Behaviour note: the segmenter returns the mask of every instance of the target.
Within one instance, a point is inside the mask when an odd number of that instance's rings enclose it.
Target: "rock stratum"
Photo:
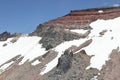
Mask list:
[[[0,34],[0,51],[1,49],[0,56],[0,80],[120,80],[120,74],[119,76],[120,68],[119,66],[120,62],[120,53],[119,49],[120,45],[119,39],[120,41],[119,33],[120,35],[120,7],[105,7],[101,8],[96,8],[81,10],[73,10],[69,13],[63,16],[38,25],[35,31],[32,32],[28,34],[22,34],[18,33],[12,34],[8,32],[4,32]]]
[[[69,13],[66,15],[62,17],[60,17],[56,19],[50,21],[44,24],[46,26],[51,27],[56,26],[58,27],[71,28],[69,29],[74,28],[72,29],[76,28],[74,29],[79,28],[83,28],[87,27],[85,28],[89,27],[89,24],[94,21],[98,19],[103,19],[107,20],[108,19],[112,19],[118,17],[119,17],[120,11],[119,7],[104,7],[106,8],[102,7],[104,8],[95,8],[91,9],[79,10],[73,10]]]

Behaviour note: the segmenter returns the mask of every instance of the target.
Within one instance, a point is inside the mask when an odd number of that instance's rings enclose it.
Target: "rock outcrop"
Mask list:
[[[1,33],[0,36],[0,41],[6,41],[9,37],[10,39],[11,34],[10,33],[5,31],[6,32]]]
[[[70,50],[66,50],[62,56],[58,59],[58,63],[56,67],[57,67],[58,71],[58,72],[61,76],[62,73],[66,73],[71,67],[72,62],[71,62],[73,55],[73,53],[71,52],[68,51]]]
[[[89,28],[89,24],[94,21],[98,19],[107,19],[105,20],[110,19],[112,19],[118,17],[119,17],[120,13],[120,7],[105,7],[101,8],[95,8],[91,9],[79,10],[73,10],[69,13],[66,15],[62,17],[60,17],[56,19],[50,21],[46,23],[44,23],[44,25],[50,27],[54,26],[66,28],[72,29],[71,28],[73,29],[76,28],[74,29],[78,28],[82,28],[84,29]]]
[[[41,79],[44,80],[89,80],[93,78],[95,76],[97,76],[99,71],[98,70],[93,68],[87,69],[85,68],[90,65],[90,59],[91,57],[84,53],[84,50],[78,53],[73,55],[73,53],[68,50],[66,50],[63,55],[59,58],[58,63],[58,65],[52,70],[43,76],[42,77]]]
[[[35,35],[33,36],[39,36],[43,38],[40,40],[40,44],[41,42],[44,48],[45,46],[46,50],[48,50],[55,47],[61,43],[65,41],[69,41],[75,39],[86,38],[84,37],[88,36],[89,32],[88,34],[84,33],[86,34],[80,34],[72,32],[63,28],[62,28],[55,26],[51,27],[47,27],[41,24],[38,28],[37,26],[37,28],[34,32],[29,35],[31,36]]]
[[[120,80],[120,53],[119,49],[114,49],[111,53],[110,58],[107,62],[106,60],[106,65],[104,65],[102,70],[100,72],[100,76],[99,74],[98,80]]]

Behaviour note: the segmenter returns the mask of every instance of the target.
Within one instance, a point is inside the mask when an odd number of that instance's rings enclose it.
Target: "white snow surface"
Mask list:
[[[15,62],[13,61],[11,61],[11,62],[4,65],[0,68],[0,69],[4,71],[1,72],[3,72],[9,67],[11,67],[9,66]],[[1,73],[0,72],[0,74],[1,74]]]
[[[95,77],[89,80],[98,80],[97,77],[99,76],[93,76]]]
[[[44,48],[43,49],[40,43],[39,45],[39,39],[40,41],[41,37],[34,36],[30,37],[26,36],[24,36],[20,37],[15,43],[13,43],[10,41],[13,39],[15,38],[10,38],[6,41],[4,41],[0,42],[0,52],[1,50],[0,55],[0,65],[4,63],[10,59],[14,57],[15,57],[15,56],[20,54],[20,55],[24,56],[24,58],[21,63],[21,64],[25,62],[25,61],[29,59],[30,60],[31,60],[39,56],[44,54],[46,52]],[[6,46],[2,46],[5,44],[8,44]]]
[[[75,32],[80,34],[84,34],[89,30],[77,29],[73,29],[69,31]]]
[[[48,72],[56,66],[58,62],[58,59],[63,53],[66,49],[73,45],[79,46],[81,44],[90,39],[93,39],[92,43],[88,46],[82,49],[86,49],[85,50],[88,55],[94,55],[94,57],[92,57],[90,63],[91,63],[90,66],[86,67],[89,68],[91,67],[96,68],[100,70],[101,69],[103,64],[105,64],[105,61],[109,59],[109,56],[112,50],[118,48],[116,47],[120,47],[120,35],[119,37],[120,31],[120,17],[117,18],[109,20],[98,20],[91,23],[90,25],[93,29],[87,38],[76,40],[71,41],[67,41],[63,43],[62,43],[55,48],[53,49],[55,50],[60,53],[59,54],[53,61],[52,61],[46,65],[46,69],[40,74],[44,74]],[[101,38],[100,35],[99,33],[104,30],[108,30],[107,31]],[[113,36],[113,40],[112,38]]]
[[[37,60],[33,62],[32,65],[36,65],[42,62],[39,61]]]
[[[98,13],[103,13],[104,11],[103,10],[99,10]]]

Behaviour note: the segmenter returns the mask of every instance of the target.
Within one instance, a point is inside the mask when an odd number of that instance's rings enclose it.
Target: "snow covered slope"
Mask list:
[[[59,27],[60,28],[54,28],[50,26],[50,28],[47,28],[49,27],[44,25],[39,26],[43,28],[38,27],[36,31],[33,35],[25,35],[17,36],[9,38],[5,41],[0,41],[0,80],[4,80],[4,78],[8,79],[13,80],[17,80],[12,76],[16,76],[18,77],[22,76],[23,80],[39,80],[36,78],[43,76],[55,68],[58,63],[58,59],[63,55],[65,50],[68,49],[75,54],[79,53],[80,51],[85,50],[85,53],[91,57],[90,60],[90,65],[85,68],[84,70],[88,70],[91,68],[101,71],[102,67],[105,63],[107,60],[111,60],[109,56],[113,49],[115,49],[119,50],[120,44],[120,35],[119,37],[120,31],[120,17],[118,17],[119,13],[118,15],[116,12],[117,16],[116,18],[112,17],[113,18],[109,18],[110,14],[107,18],[104,19],[96,17],[93,23],[92,20],[89,25],[84,28],[79,28],[80,24],[77,24],[79,27],[75,27],[77,22],[75,22],[74,27],[73,25],[71,29],[69,26],[73,23],[68,21],[69,25],[65,23],[68,27],[63,28]],[[105,11],[107,12],[106,14],[104,10],[100,9],[99,12],[97,9],[97,15],[102,13],[102,17],[106,15],[110,11]],[[45,49],[43,43],[49,47],[51,47],[47,49]],[[115,13],[114,10],[110,10],[112,15]],[[80,21],[82,20],[81,15],[79,15]],[[72,19],[68,19],[74,22],[73,17]],[[88,25],[85,20],[84,24]],[[119,12],[119,8],[117,11],[115,8],[115,11]],[[88,17],[89,19],[89,15],[84,15]],[[91,20],[94,17],[90,17]],[[84,36],[82,36],[86,34],[88,35]],[[6,73],[8,77],[6,78]],[[24,79],[24,74],[26,74]],[[63,33],[64,34],[59,34],[59,33]],[[16,73],[20,73],[21,74],[16,74]],[[77,11],[78,15],[79,11]],[[44,42],[48,42],[47,44]],[[54,46],[51,45],[52,43]],[[53,42],[56,41],[56,43]],[[54,20],[53,23],[54,25]],[[28,76],[30,77],[25,77]]]
[[[115,48],[120,47],[120,35],[119,37],[120,31],[120,17],[117,18],[109,20],[98,20],[91,23],[90,25],[93,29],[92,28],[91,32],[87,38],[76,40],[71,41],[67,41],[59,45],[52,50],[54,50],[58,52],[59,54],[55,59],[46,65],[46,69],[41,74],[47,73],[49,71],[57,65],[58,61],[58,59],[64,51],[73,45],[79,46],[81,44],[90,39],[92,39],[93,40],[91,44],[88,46],[84,48],[88,55],[94,55],[91,60],[91,65],[88,67],[98,68],[99,70],[101,69],[103,64],[105,64],[105,61],[109,59],[109,54],[111,53],[112,49],[117,49]],[[43,49],[40,43],[39,45],[39,39],[40,41],[41,37],[31,36],[33,37],[27,36],[22,36],[24,37],[20,37],[15,43],[10,42],[15,38],[10,38],[6,41],[0,42],[0,51],[1,49],[0,56],[0,65],[1,65],[5,62],[6,62],[10,59],[18,55],[20,55],[24,56],[24,58],[21,63],[21,64],[25,62],[27,60],[32,60],[37,57],[41,55],[45,54],[45,51],[46,52],[44,48]],[[105,35],[100,35],[100,32],[104,31],[105,30],[107,31],[103,34]],[[4,69],[9,66],[4,66],[6,67],[2,67],[0,68]],[[80,29],[76,30],[75,31],[79,33]],[[5,44],[6,44],[6,46],[2,46]],[[72,31],[74,31],[73,29]]]
[[[117,49],[115,48],[120,47],[120,35],[119,37],[120,31],[120,17],[117,18],[109,20],[98,20],[91,23],[90,25],[93,29],[92,28],[91,32],[87,38],[76,40],[71,41],[67,41],[59,45],[52,50],[54,50],[58,52],[59,54],[54,60],[47,64],[46,65],[45,72],[44,70],[41,74],[47,73],[49,71],[57,65],[58,61],[58,59],[64,51],[73,45],[78,46],[86,41],[90,39],[92,39],[92,43],[88,46],[84,48],[88,55],[94,55],[91,60],[91,65],[88,67],[98,68],[99,70],[101,69],[103,64],[105,64],[105,61],[109,59],[109,54],[111,53],[112,49]],[[25,62],[27,60],[32,60],[37,57],[41,55],[45,54],[45,51],[46,52],[44,48],[43,49],[40,43],[39,45],[39,39],[40,41],[41,37],[31,36],[33,37],[27,36],[23,36],[19,38],[18,39],[16,42],[12,43],[12,40],[15,38],[10,38],[6,41],[0,42],[0,51],[1,49],[0,56],[0,65],[1,65],[5,62],[6,62],[10,59],[18,55],[20,55],[24,56],[24,58],[21,63],[21,64]],[[8,64],[5,66],[0,68],[3,69],[4,69],[10,65],[10,62],[8,66]],[[106,30],[106,32],[102,35],[99,33],[103,31]],[[79,30],[75,30],[75,32],[80,31],[82,30],[77,29]],[[6,43],[6,46],[2,46],[5,45]],[[74,31],[73,29],[72,31]]]
[[[32,37],[28,36],[21,36],[21,38],[20,36],[16,42],[11,42],[16,38],[10,38],[6,41],[4,41],[0,42],[0,52],[1,50],[0,55],[0,65],[1,65],[14,57],[18,55],[20,55],[24,57],[21,63],[22,65],[25,61],[30,60],[32,60],[37,57],[44,54],[46,52],[44,48],[43,49],[40,43],[39,45],[39,39],[40,41],[41,37],[33,36]],[[8,67],[10,64],[9,62],[9,65],[7,64],[1,67],[0,69],[4,69]]]
[[[112,50],[118,48],[116,47],[120,47],[120,35],[119,37],[120,31],[120,17],[117,18],[109,20],[98,20],[91,23],[90,25],[93,29],[92,28],[91,32],[87,38],[77,40],[69,41],[63,43],[57,46],[54,50],[56,50],[58,53],[59,51],[59,53],[58,57],[48,64],[45,66],[47,66],[45,71],[41,73],[43,74],[48,72],[49,71],[57,65],[57,60],[59,56],[60,58],[61,53],[62,55],[64,51],[73,45],[79,46],[81,44],[90,39],[92,39],[93,40],[91,44],[88,46],[84,48],[83,48],[89,56],[90,55],[94,55],[91,60],[91,64],[88,68],[87,66],[87,69],[91,67],[96,68],[100,70],[101,69],[103,64],[105,64],[105,61],[109,59],[109,56]],[[107,31],[103,34],[105,35],[100,35],[100,32],[104,31],[105,30]],[[79,33],[80,30],[75,30]]]

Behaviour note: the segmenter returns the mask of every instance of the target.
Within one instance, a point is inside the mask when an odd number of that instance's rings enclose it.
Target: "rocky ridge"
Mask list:
[[[62,17],[60,17],[58,18],[45,23],[43,24],[46,26],[50,27],[54,26],[66,28],[72,29],[71,28],[73,29],[80,28],[86,29],[89,28],[89,24],[94,21],[98,19],[103,19],[107,20],[108,19],[112,19],[118,17],[119,17],[120,13],[120,7],[104,7],[102,8],[95,8],[91,9],[79,10],[73,10],[69,13]]]

